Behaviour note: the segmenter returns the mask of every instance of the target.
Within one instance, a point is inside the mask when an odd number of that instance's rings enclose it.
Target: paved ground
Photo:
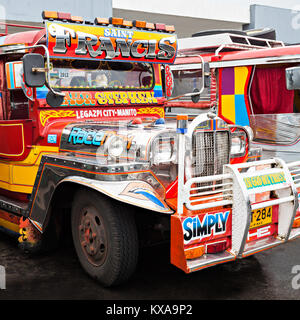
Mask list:
[[[87,276],[79,264],[72,246],[66,245],[55,252],[33,258],[29,258],[21,253],[12,239],[0,233],[0,264],[6,268],[6,290],[0,290],[0,299],[89,299],[112,300],[163,300],[168,299],[179,300],[225,300],[241,300],[248,299],[253,300],[286,299],[293,300],[300,299],[300,289],[293,289],[292,281],[296,274],[292,274],[292,268],[298,265],[300,270],[300,238],[287,244],[242,260],[221,265],[187,275],[169,263],[169,250],[167,245],[145,249],[140,253],[140,262],[133,278],[123,286],[111,289],[104,289]],[[295,278],[293,282],[300,285],[300,279]]]

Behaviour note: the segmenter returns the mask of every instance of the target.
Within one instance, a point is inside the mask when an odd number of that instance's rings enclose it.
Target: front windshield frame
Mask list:
[[[152,91],[155,85],[155,72],[153,64],[145,62],[131,62],[105,61],[107,60],[100,61],[77,59],[51,59],[50,65],[50,69],[52,72],[50,70],[50,85],[55,89],[63,91]],[[90,83],[86,76],[86,82],[84,86],[78,85],[62,86],[52,82],[51,80],[56,81],[69,78],[69,73],[65,71],[65,75],[61,78],[53,77],[53,69],[69,70],[73,70],[83,77],[84,72],[87,76],[90,72]],[[114,85],[108,85],[116,80],[114,77],[122,75],[124,80],[128,80],[128,76],[133,73],[135,68],[137,68],[137,72],[141,72],[137,79],[130,79],[139,83],[139,86],[131,85],[125,85],[119,80],[114,83]],[[92,73],[104,74],[107,78],[107,86],[103,85],[92,84],[93,78]],[[144,79],[148,81],[149,84],[141,84]],[[88,68],[83,68],[84,64],[88,65]],[[143,78],[140,76],[144,73],[146,73]],[[60,65],[68,67],[56,67]],[[57,73],[62,72],[58,70]]]

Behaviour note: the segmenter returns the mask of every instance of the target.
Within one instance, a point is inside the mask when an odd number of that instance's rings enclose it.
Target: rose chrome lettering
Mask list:
[[[54,48],[53,49],[54,52],[59,53],[66,53],[67,49],[66,45],[67,46],[71,46],[71,38],[75,39],[76,38],[76,34],[74,30],[69,28],[63,27],[59,25],[55,24],[51,24],[49,27],[49,32],[52,37],[56,38],[56,43]]]
[[[134,137],[130,135],[131,136],[119,135],[112,131],[103,131],[91,130],[87,130],[77,127],[73,127],[71,131],[68,139],[68,143],[70,143],[74,145],[83,144],[87,145],[98,146],[103,145],[108,138],[109,137],[114,135],[119,137],[123,139],[127,144],[127,150],[129,150],[131,146]]]

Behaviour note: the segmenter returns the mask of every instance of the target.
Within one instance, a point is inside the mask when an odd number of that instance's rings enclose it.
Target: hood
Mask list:
[[[66,126],[62,133],[60,145],[60,152],[67,152],[72,153],[78,156],[92,157],[96,157],[105,164],[123,161],[140,161],[144,162],[149,160],[149,156],[151,140],[162,132],[174,131],[174,129],[167,129],[166,127],[158,126],[152,126],[148,123],[143,125],[131,126],[124,122],[92,123],[88,123],[73,123]]]

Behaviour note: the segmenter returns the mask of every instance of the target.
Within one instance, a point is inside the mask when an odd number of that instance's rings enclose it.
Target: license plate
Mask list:
[[[264,225],[272,223],[272,207],[265,207],[267,208],[257,209],[253,210],[251,214],[251,218],[250,229],[256,228]]]

